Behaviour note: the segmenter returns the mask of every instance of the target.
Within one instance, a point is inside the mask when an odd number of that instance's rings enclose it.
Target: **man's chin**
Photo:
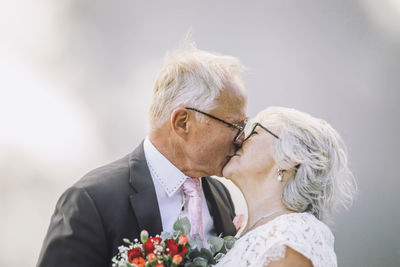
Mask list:
[[[222,167],[220,167],[218,171],[215,175],[216,176],[220,177],[224,177],[223,174],[223,170],[226,164],[226,162],[225,162]]]

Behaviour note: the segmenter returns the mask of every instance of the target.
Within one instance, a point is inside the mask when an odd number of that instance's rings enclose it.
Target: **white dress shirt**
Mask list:
[[[173,225],[177,219],[188,216],[187,205],[187,201],[181,187],[182,185],[188,177],[172,164],[167,158],[163,156],[151,142],[147,136],[143,143],[145,156],[155,188],[162,221],[163,231],[169,232],[173,233]],[[212,218],[208,209],[204,193],[201,186],[202,202],[202,216],[205,241],[211,236],[215,236],[215,231]]]

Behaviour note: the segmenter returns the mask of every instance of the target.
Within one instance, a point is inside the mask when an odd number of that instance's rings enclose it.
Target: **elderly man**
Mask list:
[[[146,229],[153,236],[164,231],[172,231],[173,223],[182,216],[190,217],[192,225],[192,235],[199,235],[204,242],[209,236],[218,234],[233,235],[237,232],[231,220],[235,217],[234,208],[229,192],[218,180],[207,176],[214,175],[222,176],[221,170],[243,141],[243,130],[246,118],[247,95],[240,77],[242,67],[237,59],[229,56],[215,55],[190,46],[175,52],[166,63],[156,80],[152,102],[149,113],[150,129],[148,136],[134,151],[121,159],[88,173],[60,197],[39,257],[38,266],[110,266],[112,257],[116,255],[123,238],[138,238],[141,230]]]

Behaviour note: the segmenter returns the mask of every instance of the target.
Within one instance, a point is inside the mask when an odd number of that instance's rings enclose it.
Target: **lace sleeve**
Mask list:
[[[218,266],[226,266],[233,264],[236,266],[266,266],[272,261],[276,261],[282,259],[285,255],[287,245],[312,261],[314,267],[324,266],[325,267],[332,267],[337,266],[336,260],[336,256],[333,250],[333,236],[328,227],[319,221],[313,215],[302,213],[295,213],[281,216],[270,222],[253,230],[238,240],[234,247],[222,260]]]

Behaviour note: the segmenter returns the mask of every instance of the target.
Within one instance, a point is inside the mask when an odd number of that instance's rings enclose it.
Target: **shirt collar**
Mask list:
[[[172,164],[165,156],[160,153],[157,149],[151,142],[148,137],[146,137],[143,144],[144,148],[145,157],[151,173],[153,178],[158,181],[169,197],[176,193],[181,186],[184,182],[186,180],[187,176]]]

